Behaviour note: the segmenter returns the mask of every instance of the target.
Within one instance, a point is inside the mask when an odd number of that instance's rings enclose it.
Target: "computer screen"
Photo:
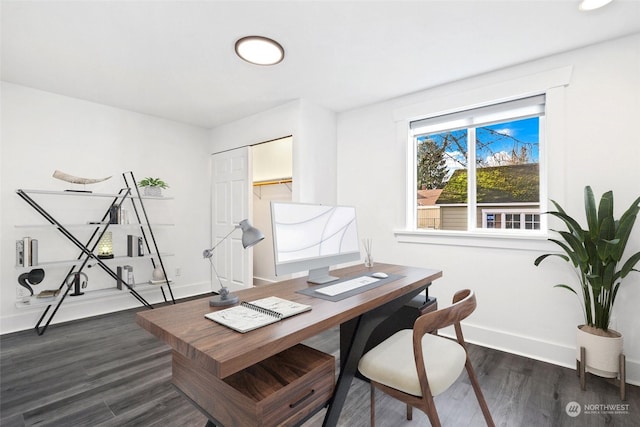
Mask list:
[[[275,268],[276,275],[305,271],[309,271],[309,283],[325,283],[338,279],[329,275],[329,268],[334,265],[360,260],[360,255],[355,208],[347,206],[335,206],[286,202],[271,202],[271,209],[273,233]]]

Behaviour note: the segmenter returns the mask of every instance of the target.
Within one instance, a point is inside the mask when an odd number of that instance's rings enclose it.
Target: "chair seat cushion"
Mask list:
[[[359,362],[359,371],[366,377],[377,382],[412,395],[418,396],[422,395],[413,354],[413,331],[409,328],[396,333],[366,353]],[[424,361],[428,380],[432,395],[436,396],[453,384],[463,370],[466,359],[466,353],[463,347],[456,341],[430,334],[425,334],[422,339]]]

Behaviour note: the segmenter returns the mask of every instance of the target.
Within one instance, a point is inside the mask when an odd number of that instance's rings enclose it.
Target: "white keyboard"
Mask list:
[[[362,276],[332,285],[319,289],[315,290],[315,292],[330,296],[334,296],[365,286],[378,281],[380,279],[367,276]]]

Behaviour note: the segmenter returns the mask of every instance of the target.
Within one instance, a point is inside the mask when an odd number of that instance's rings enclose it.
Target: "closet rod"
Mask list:
[[[252,186],[256,187],[268,185],[281,184],[291,183],[292,182],[292,178],[286,178],[278,180],[258,181],[254,182]]]

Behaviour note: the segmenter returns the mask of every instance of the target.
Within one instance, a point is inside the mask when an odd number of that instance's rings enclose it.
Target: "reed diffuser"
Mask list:
[[[365,258],[364,263],[365,267],[369,268],[373,267],[374,261],[373,263],[372,250],[372,239],[370,238],[365,238],[367,239],[363,239],[363,244],[365,252]]]

